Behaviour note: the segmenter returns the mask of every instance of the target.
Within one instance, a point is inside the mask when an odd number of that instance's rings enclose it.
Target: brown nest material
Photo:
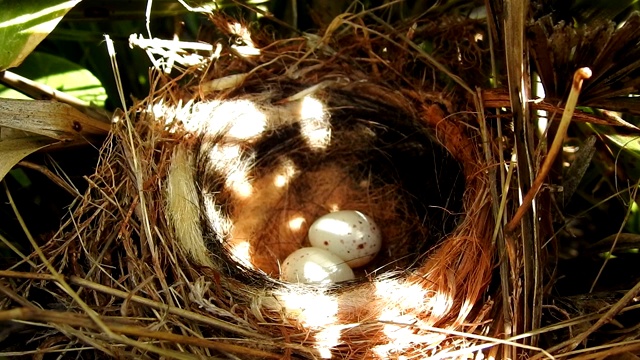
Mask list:
[[[493,228],[485,167],[470,115],[455,110],[472,109],[458,92],[434,80],[435,71],[402,43],[402,37],[383,35],[354,17],[328,29],[323,38],[301,37],[272,42],[257,35],[248,37],[241,26],[220,18],[213,19],[219,31],[245,39],[242,46],[220,47],[216,57],[173,78],[155,74],[152,93],[116,121],[89,190],[60,232],[42,247],[42,258],[31,257],[41,274],[15,286],[14,300],[25,305],[15,317],[48,323],[53,335],[40,343],[41,349],[80,349],[85,345],[111,356],[192,358],[187,354],[249,358],[365,358],[461,356],[484,328],[492,302],[484,298],[494,265],[491,238]],[[278,280],[278,265],[290,252],[307,244],[306,231],[315,218],[337,209],[361,210],[376,220],[383,232],[383,250],[373,263],[357,271],[357,280],[326,286],[287,283]],[[24,297],[37,298],[48,310],[35,306]]]

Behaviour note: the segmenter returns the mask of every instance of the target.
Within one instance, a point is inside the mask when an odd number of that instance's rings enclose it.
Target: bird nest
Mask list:
[[[474,108],[450,79],[441,79],[417,50],[413,50],[353,18],[332,24],[322,38],[310,36],[271,41],[266,35],[245,33],[244,27],[221,17],[213,19],[220,34],[240,40],[232,46],[219,46],[213,57],[171,76],[154,72],[150,95],[117,117],[88,190],[58,234],[41,247],[39,257],[32,257],[40,274],[20,284],[20,291],[47,307],[23,306],[16,318],[46,320],[56,332],[40,346],[78,348],[77,341],[110,356],[160,356],[182,358],[225,354],[245,358],[323,358],[456,357],[468,353],[486,329],[493,303],[486,295],[494,264],[491,236],[495,225],[491,215],[487,165],[482,155]],[[382,250],[373,262],[356,270],[356,279],[327,285],[290,283],[279,279],[280,265],[290,252],[309,245],[306,232],[313,221],[324,214],[344,209],[361,211],[375,220],[382,232]]]

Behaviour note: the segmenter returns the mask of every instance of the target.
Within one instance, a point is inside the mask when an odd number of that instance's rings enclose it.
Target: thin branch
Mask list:
[[[26,161],[21,161],[17,164],[20,166],[34,170],[39,172],[48,178],[57,185],[59,186],[73,196],[76,197],[83,196],[76,189],[59,176],[55,174],[50,170],[46,167],[41,165]]]
[[[570,339],[554,346],[547,350],[550,353],[562,353],[573,350],[589,336],[601,327],[609,322],[619,313],[625,308],[627,304],[633,300],[640,292],[640,282],[639,282],[630,290],[600,318],[590,327],[585,331],[574,336]],[[531,357],[531,360],[536,360],[542,358],[541,354]]]
[[[506,226],[505,231],[509,233],[513,233],[517,227],[525,213],[530,209],[532,202],[545,180],[554,162],[562,147],[567,130],[571,122],[572,116],[577,103],[578,98],[582,85],[583,81],[591,77],[591,70],[588,68],[582,68],[577,70],[575,74],[572,88],[567,100],[567,104],[560,123],[558,130],[548,154],[540,170],[531,187],[527,193],[521,205],[511,220]]]

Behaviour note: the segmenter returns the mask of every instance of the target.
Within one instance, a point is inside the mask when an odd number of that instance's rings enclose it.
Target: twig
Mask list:
[[[98,120],[109,123],[109,114],[99,114],[96,110],[89,107],[89,104],[80,99],[63,92],[57,90],[47,85],[39,83],[9,71],[5,70],[0,72],[0,82],[7,86],[36,100],[55,100],[70,105],[84,113]]]
[[[35,268],[37,267],[35,263],[30,260],[29,261],[29,257],[25,255],[17,248],[15,246],[12,242],[7,239],[1,234],[0,235],[0,243],[4,244],[6,246],[12,251],[20,257],[24,261],[28,263],[31,267]]]
[[[437,69],[445,74],[474,97],[476,96],[476,92],[461,78],[451,72],[451,71],[429,54],[404,35],[399,33],[388,23],[372,14],[371,15],[372,18],[384,27],[391,33],[396,35],[400,39],[412,48],[419,56],[424,58],[427,62]],[[370,29],[368,30],[373,33],[383,37],[388,38],[382,34]],[[389,39],[393,43],[397,44],[396,42]],[[353,23],[351,25],[355,27]]]
[[[144,50],[152,48],[165,48],[171,51],[176,52],[182,51],[187,54],[187,50],[198,51],[202,51],[211,53],[215,50],[213,45],[199,42],[194,42],[170,40],[155,38],[151,38],[147,39],[139,35],[133,34],[129,36],[129,44],[132,46],[137,46]]]
[[[560,352],[564,353],[574,349],[590,335],[602,326],[609,322],[619,313],[623,310],[630,301],[640,293],[640,282],[639,282],[630,290],[600,318],[590,327],[585,331],[564,342],[550,348],[548,352],[553,353]],[[532,357],[531,360],[541,359],[540,358],[539,354]]]
[[[573,85],[567,100],[567,104],[564,112],[555,138],[538,174],[534,180],[522,203],[511,220],[505,228],[505,232],[509,233],[513,233],[519,224],[521,219],[531,206],[532,202],[546,178],[556,158],[562,147],[567,130],[571,122],[572,116],[577,103],[578,98],[582,85],[583,81],[590,78],[592,74],[590,68],[582,68],[577,70],[574,76]]]
[[[640,130],[638,127],[609,112],[603,112],[599,115],[588,113],[579,109],[575,109],[572,121],[576,122],[580,122],[610,126],[622,127],[637,132]],[[508,93],[503,89],[482,89],[482,95],[483,105],[487,108],[494,108],[499,109],[505,107],[510,107],[510,102]],[[533,99],[529,106],[534,110],[542,110],[551,113],[561,113],[565,111],[565,107],[559,106],[555,103],[551,103],[549,99]],[[499,114],[497,119],[500,119]]]
[[[237,345],[195,337],[188,336],[167,332],[149,330],[143,327],[134,325],[129,325],[116,322],[120,318],[108,318],[104,320],[112,331],[121,334],[135,336],[141,338],[148,338],[167,341],[173,343],[177,343],[202,347],[233,353],[245,354],[262,358],[280,358],[280,355],[243,346]],[[46,323],[62,324],[74,327],[83,328],[89,328],[95,330],[101,330],[87,318],[74,313],[62,312],[47,310],[42,310],[35,307],[29,307],[0,311],[0,321],[5,320],[22,320]]]
[[[136,295],[131,295],[130,293],[92,282],[88,280],[75,276],[71,276],[69,280],[73,283],[80,286],[104,293],[157,309],[166,311],[169,313],[191,320],[197,321],[242,336],[250,338],[259,338],[264,340],[269,339],[269,337],[258,333],[239,328],[231,323],[217,319],[205,316],[189,311],[175,307]],[[57,281],[58,279],[52,275],[48,274],[30,273],[4,270],[0,270],[0,277],[29,279],[36,280],[42,280]]]
[[[421,330],[427,330],[436,333],[443,333],[443,334],[459,336],[465,338],[477,339],[487,342],[478,345],[466,347],[463,349],[450,352],[441,353],[441,357],[437,355],[429,357],[433,359],[443,358],[457,358],[476,351],[485,349],[499,344],[511,346],[515,348],[521,348],[530,350],[539,351],[539,356],[546,356],[551,359],[554,357],[547,351],[541,348],[533,346],[517,343],[508,339],[501,339],[457,331],[427,326],[420,326]]]
[[[0,282],[0,293],[2,293],[9,298],[24,307],[31,309],[37,309],[37,307],[32,303],[26,299],[22,296],[11,289],[4,286],[2,282]]]
[[[505,227],[505,239],[509,242],[515,239],[515,231],[532,205],[533,201],[548,175],[556,158],[562,149],[567,130],[571,122],[583,81],[591,77],[591,71],[588,67],[576,70],[571,90],[566,103],[566,107],[557,130],[556,136],[542,165],[537,175],[531,184],[520,206],[512,218]],[[530,230],[533,238],[531,243],[524,240],[523,254],[524,262],[524,330],[528,331],[538,327],[541,316],[540,308],[541,302],[540,286],[541,277],[540,270],[536,267],[539,261],[540,242],[537,238],[537,228],[529,229],[530,219],[529,222],[523,222],[522,227],[523,240]],[[518,147],[518,161],[524,161],[528,166],[518,166],[522,171],[530,175],[519,178],[526,184],[532,175],[529,162],[528,146],[522,146],[523,152]],[[523,132],[525,128],[518,131],[518,127],[521,122],[526,122],[526,117],[522,117],[520,121],[516,121],[516,133]],[[520,114],[527,114],[522,103],[523,108],[518,108]],[[526,145],[527,135],[524,131],[524,145]],[[533,308],[529,315],[530,306]],[[533,305],[528,305],[530,300]]]
[[[89,316],[106,334],[113,335],[100,318],[97,313],[88,306],[69,285],[64,278],[53,266],[46,257],[42,250],[38,245],[28,229],[14,202],[6,182],[3,182],[7,196],[7,198],[21,226],[23,231],[34,249],[43,263],[62,288],[74,301],[78,303]]]
[[[510,298],[511,290],[509,274],[509,263],[513,264],[512,256],[507,255],[509,248],[505,242],[504,236],[498,237],[502,229],[502,223],[503,215],[507,200],[508,187],[510,182],[513,166],[511,165],[509,169],[507,181],[498,182],[496,169],[492,166],[489,171],[490,187],[492,202],[492,210],[494,217],[495,224],[492,239],[492,244],[497,244],[500,260],[500,277],[502,289],[502,319],[504,335],[509,338],[512,334],[512,326],[513,316],[510,304]],[[490,145],[490,135],[486,123],[484,108],[482,105],[482,92],[478,89],[476,107],[478,110],[478,121],[480,125],[482,140],[483,151],[485,155],[485,160],[487,164],[491,164],[493,157]],[[500,189],[502,196],[501,198],[498,193],[498,187]],[[497,166],[502,167],[504,162],[500,162]],[[498,203],[499,198],[502,200]]]
[[[69,193],[71,195],[75,197],[82,196],[75,188],[70,185],[59,176],[51,171],[47,167],[27,161],[20,161],[17,165],[27,168],[38,171],[47,177],[53,182]]]
[[[127,157],[132,163],[131,167],[136,181],[136,190],[137,188],[140,203],[142,223],[144,232],[143,233],[146,238],[146,242],[152,254],[153,266],[163,285],[165,285],[164,277],[164,273],[157,260],[158,259],[152,236],[151,227],[147,207],[146,198],[144,190],[144,182],[142,178],[142,172],[139,158],[135,151],[137,148],[134,141],[134,136],[135,130],[127,109],[122,83],[116,58],[115,48],[112,41],[108,35],[105,35],[105,40],[111,61],[112,68],[122,107],[126,121],[127,135],[127,139],[129,147],[132,151]]]
[[[72,348],[73,349],[65,348],[60,348],[63,346],[59,345],[43,349],[38,349],[23,351],[15,351],[11,352],[11,351],[7,352],[7,351],[0,352],[0,357],[9,357],[7,358],[16,357],[23,357],[27,355],[39,355],[46,354],[59,353],[63,352],[65,354],[72,351],[79,352],[85,350],[92,350],[93,348],[89,346],[80,347]],[[31,358],[37,358],[36,356]]]
[[[63,290],[66,293],[75,301],[102,332],[109,338],[124,344],[140,348],[150,352],[162,354],[164,350],[142,342],[129,339],[121,335],[113,333],[109,327],[104,323],[99,315],[80,298],[78,294],[71,287],[62,275],[58,272],[47,258],[41,248],[40,248],[31,234],[17,208],[5,181],[4,183],[5,191],[9,202],[26,236],[40,259],[55,280]],[[174,356],[177,358],[191,358],[184,356]]]
[[[633,212],[633,208],[631,204],[629,204],[627,211],[617,233],[616,234],[609,250],[608,251],[610,255],[614,250],[618,242],[619,238],[625,227],[629,219]],[[589,293],[593,292],[593,291],[609,260],[612,256],[607,256],[601,266],[590,288]],[[631,191],[631,199],[632,203],[637,199],[638,187],[640,184],[640,179],[636,184]]]
[[[77,108],[83,108],[89,105],[87,103],[77,98],[55,89],[47,85],[41,84],[7,70],[0,72],[0,82],[9,87],[34,99],[41,100],[55,100],[66,103]]]
[[[626,358],[622,356],[618,357],[613,356],[615,355],[630,352],[637,352],[640,348],[640,340],[633,341],[629,341],[625,343],[617,343],[604,345],[586,349],[580,350],[562,355],[570,356],[575,360],[607,359],[617,358],[620,359]],[[574,356],[577,354],[588,351],[593,351],[593,353],[580,356]],[[607,350],[597,352],[601,349],[605,349]]]
[[[503,2],[504,8],[502,13],[504,46],[510,101],[512,112],[514,137],[518,171],[518,183],[520,191],[527,191],[532,185],[534,169],[531,149],[532,133],[530,103],[530,69],[527,63],[528,59],[528,50],[525,40],[525,24],[528,18],[529,0],[509,0]],[[535,214],[518,222],[521,226],[520,247],[522,256],[517,263],[512,263],[511,267],[516,271],[511,274],[512,282],[511,286],[512,292],[510,302],[514,309],[514,318],[511,332],[522,331],[526,332],[538,327],[541,318],[540,307],[542,299],[539,295],[541,275],[537,264],[539,249],[538,245],[539,235],[538,230],[533,221]],[[516,244],[516,237],[505,229],[503,232],[508,250],[510,244]],[[502,357],[507,358],[516,358],[520,356],[515,350],[504,347]],[[527,338],[524,342],[535,344],[538,337]]]
[[[271,21],[280,25],[296,34],[301,35],[302,31],[291,25],[279,19],[269,12],[261,9],[257,6],[253,6],[249,5],[244,1],[232,0],[235,5],[241,7],[245,8],[258,14]],[[184,0],[178,0],[182,3]]]
[[[20,279],[39,280],[54,281],[57,279],[50,274],[23,272],[7,270],[0,270],[0,278],[15,278]],[[34,263],[33,267],[36,267]]]
[[[152,300],[135,295],[99,284],[72,275],[71,281],[75,284],[125,299],[157,309],[166,311],[169,313],[188,319],[196,321],[243,336],[265,339],[269,339],[267,336],[236,327],[231,323],[202,315]]]

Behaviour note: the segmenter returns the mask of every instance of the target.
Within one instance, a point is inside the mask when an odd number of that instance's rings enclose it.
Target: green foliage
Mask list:
[[[86,69],[62,57],[36,51],[29,55],[21,65],[12,71],[29,79],[48,86],[72,96],[76,97],[84,101],[88,104],[92,104],[96,106],[103,107],[107,96],[106,92],[99,79]],[[0,85],[0,98],[28,99],[28,97],[14,90],[8,89],[3,89]]]
[[[34,48],[52,31],[63,16],[81,0],[62,1],[58,0],[34,0],[24,1],[0,0],[0,47],[0,71],[9,68],[19,65]]]
[[[629,135],[625,134],[609,133],[611,134],[603,134],[609,144],[615,160],[615,163],[624,171],[627,179],[635,184],[640,178],[640,136],[636,134]]]

